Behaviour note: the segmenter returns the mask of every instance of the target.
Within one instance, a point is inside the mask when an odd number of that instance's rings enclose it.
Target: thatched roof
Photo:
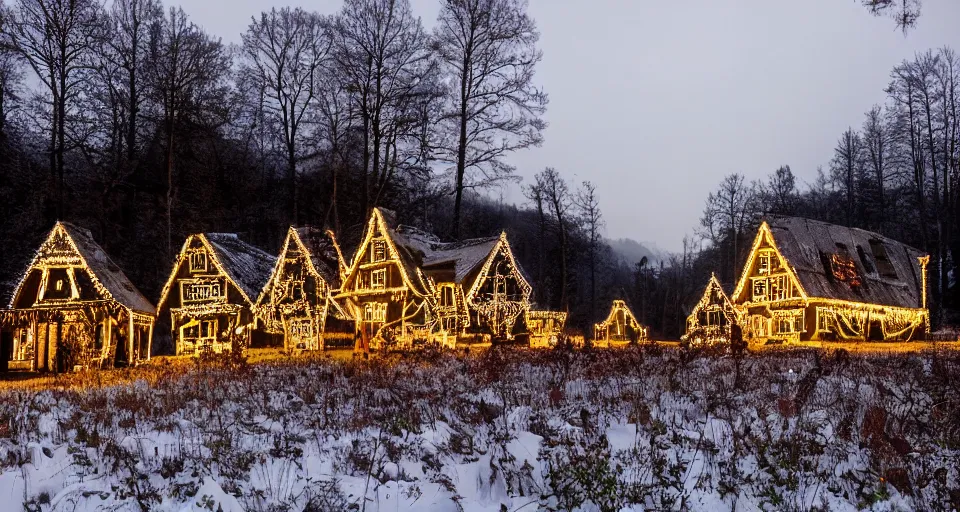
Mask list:
[[[315,269],[331,288],[335,289],[339,287],[339,269],[340,261],[332,240],[324,230],[310,226],[301,226],[293,229],[300,241],[307,251]]]
[[[140,292],[93,238],[89,230],[66,222],[58,222],[49,234],[15,290],[12,294],[10,307],[13,307],[13,302],[19,294],[30,268],[36,264],[44,248],[55,235],[58,229],[62,229],[71,242],[81,260],[86,266],[93,277],[107,295],[118,303],[134,311],[145,314],[152,315],[156,313],[155,307]]]
[[[770,216],[766,222],[779,251],[793,269],[807,296],[909,308],[922,308],[922,282],[919,258],[925,255],[922,251],[873,232],[798,217]],[[857,287],[836,278],[830,267],[830,258],[835,254],[845,254],[855,265],[863,283]]]
[[[235,283],[252,302],[257,298],[269,279],[276,261],[275,257],[258,248],[239,239],[235,233],[204,233],[203,236],[213,250],[214,256],[229,279]]]

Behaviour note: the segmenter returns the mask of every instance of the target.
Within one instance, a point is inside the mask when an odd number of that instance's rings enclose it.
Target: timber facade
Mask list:
[[[731,300],[740,312],[744,338],[757,342],[833,341],[892,341],[917,339],[929,331],[929,315],[926,301],[928,256],[918,250],[875,233],[796,217],[769,217],[760,227]]]
[[[239,239],[235,233],[203,233],[189,236],[178,255],[162,292],[158,307],[161,315],[169,314],[169,328],[176,355],[194,355],[207,351],[218,353],[231,349],[235,342],[249,347],[267,344],[252,310],[275,265],[275,257]]]
[[[332,298],[334,291],[340,288],[341,261],[332,234],[310,226],[297,228],[290,227],[270,278],[259,295],[255,309],[256,315],[266,333],[281,338],[284,349],[293,352],[323,350],[327,320],[337,307]]]
[[[595,325],[594,334],[594,340],[598,342],[616,344],[633,343],[647,339],[647,329],[638,322],[632,312],[624,301],[619,299],[613,301],[609,315],[605,320]]]
[[[85,368],[102,368],[118,366],[131,366],[150,358],[156,309],[133,285],[95,241],[89,231],[65,222],[58,222],[41,245],[15,289],[8,310],[0,311],[0,370],[29,370],[62,372]]]
[[[709,345],[720,343],[729,343],[731,335],[732,326],[739,323],[739,314],[720,284],[715,275],[712,275],[701,298],[695,306],[686,321],[686,332],[680,340],[692,346]]]

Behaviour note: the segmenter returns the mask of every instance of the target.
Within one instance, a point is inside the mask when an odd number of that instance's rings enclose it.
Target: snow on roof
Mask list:
[[[407,226],[400,226],[397,231],[408,240],[410,246],[416,247],[422,254],[422,267],[429,267],[450,264],[454,266],[456,283],[461,283],[475,270],[481,267],[496,247],[499,237],[490,237],[470,239],[459,242],[439,242],[436,237]]]
[[[798,279],[808,297],[838,299],[855,302],[912,308],[922,308],[922,295],[921,270],[918,258],[926,254],[919,250],[876,233],[856,228],[850,228],[799,217],[769,216],[767,222],[777,247],[790,266],[794,268]],[[844,250],[855,264],[859,273],[863,278],[863,285],[856,287],[835,279],[825,263],[832,255]]]
[[[109,257],[99,244],[95,242],[90,231],[66,222],[58,223],[63,227],[80,253],[81,258],[85,261],[90,271],[112,297],[117,302],[134,311],[154,315],[157,309],[140,292],[113,261]]]
[[[332,241],[324,230],[311,226],[301,226],[294,229],[298,238],[307,250],[314,266],[317,271],[330,287],[335,289],[339,287],[339,258]]]
[[[256,300],[272,273],[276,258],[262,250],[239,239],[235,233],[205,233],[204,236],[215,252],[215,256],[228,276],[237,286],[241,288],[250,300]]]

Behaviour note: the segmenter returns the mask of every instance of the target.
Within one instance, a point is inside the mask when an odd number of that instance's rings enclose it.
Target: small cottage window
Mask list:
[[[759,254],[758,259],[758,273],[762,275],[769,274],[771,270],[772,258],[772,253],[769,251],[764,251]]]
[[[897,272],[889,257],[884,244],[880,239],[872,239],[869,241],[876,265],[877,271],[882,277],[892,279],[899,279]]]
[[[754,281],[753,295],[754,301],[765,301],[767,298],[767,283],[765,279],[759,279]]]
[[[386,269],[379,269],[371,272],[371,289],[384,289],[386,285]]]
[[[190,253],[189,257],[190,263],[190,272],[207,272],[207,262],[206,253],[202,251],[198,251]]]
[[[56,291],[61,292],[64,290],[64,280],[62,279],[57,279],[56,282],[55,287]]]
[[[380,262],[386,260],[386,242],[383,240],[373,240],[373,262]]]
[[[387,303],[367,303],[364,307],[364,321],[369,322],[385,322],[386,318],[386,313]]]

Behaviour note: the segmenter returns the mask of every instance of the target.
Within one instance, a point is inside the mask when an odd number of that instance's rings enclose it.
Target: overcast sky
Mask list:
[[[546,165],[557,169],[574,185],[588,178],[596,184],[610,237],[652,242],[667,250],[680,250],[683,237],[696,227],[707,195],[727,173],[739,172],[754,180],[764,178],[782,164],[789,164],[801,183],[813,182],[818,164],[827,166],[837,139],[848,126],[860,127],[865,110],[884,101],[890,68],[917,52],[948,45],[960,51],[960,0],[924,0],[919,26],[904,36],[890,19],[872,17],[859,0],[669,0],[530,0],[529,10],[541,33],[540,48],[545,52],[535,79],[550,95],[544,145],[510,157],[526,182]],[[237,42],[254,14],[274,6],[295,5],[329,14],[338,11],[341,1],[195,0],[182,4],[195,22],[229,42]],[[412,0],[413,10],[432,29],[441,0]],[[517,188],[502,192],[506,201],[523,201]]]

